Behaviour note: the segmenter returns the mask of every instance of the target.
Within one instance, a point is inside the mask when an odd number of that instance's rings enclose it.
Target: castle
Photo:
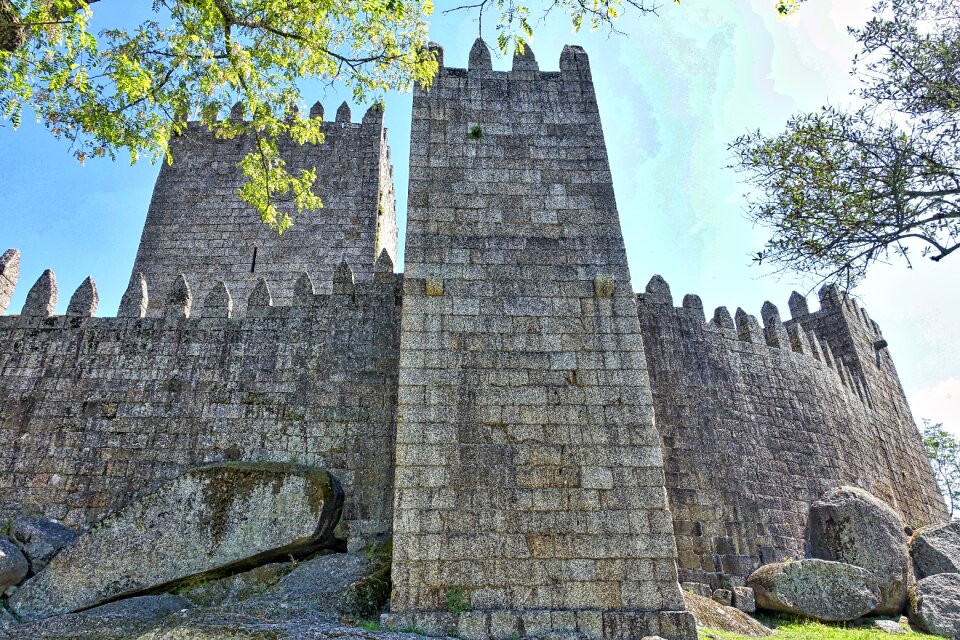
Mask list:
[[[0,317],[0,501],[30,505],[74,525],[90,524],[142,491],[192,466],[227,459],[291,461],[325,467],[340,479],[347,493],[341,534],[352,551],[393,536],[392,620],[468,637],[508,637],[547,630],[574,631],[605,638],[695,638],[692,616],[686,613],[677,580],[736,585],[763,563],[802,556],[807,506],[825,490],[844,483],[860,486],[888,502],[914,527],[948,519],[885,341],[877,325],[841,291],[825,287],[816,312],[794,293],[788,321],[768,302],[756,317],[721,307],[707,320],[699,297],[688,294],[677,307],[668,284],[656,275],[639,295],[632,286],[587,54],[579,47],[564,47],[557,71],[541,71],[530,48],[514,58],[512,72],[493,71],[487,46],[477,41],[465,70],[442,66],[433,86],[414,92],[405,273],[394,274],[397,233],[390,154],[380,108],[373,107],[355,124],[345,104],[324,127],[324,145],[282,146],[291,169],[316,167],[324,210],[298,216],[294,228],[278,237],[236,196],[247,139],[219,140],[196,126],[171,141],[174,164],[161,168],[129,286],[116,317],[96,317],[96,286],[88,279],[72,296],[65,316],[53,316],[58,284],[49,270],[32,286],[21,314]],[[0,315],[8,308],[20,267],[13,249],[0,258]],[[468,610],[453,615],[444,604],[452,589],[468,600]],[[309,117],[324,118],[319,104]]]

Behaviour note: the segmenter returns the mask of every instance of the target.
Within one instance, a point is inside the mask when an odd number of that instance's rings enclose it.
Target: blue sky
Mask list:
[[[774,301],[787,317],[787,297],[800,283],[772,276],[750,263],[749,254],[762,246],[767,232],[751,226],[743,214],[745,187],[728,168],[727,142],[752,128],[776,133],[791,114],[829,104],[849,104],[851,58],[857,49],[845,29],[868,19],[869,0],[822,0],[806,3],[797,17],[777,19],[772,0],[685,0],[680,7],[664,1],[660,17],[627,17],[617,25],[629,38],[600,33],[572,34],[567,20],[557,17],[537,26],[533,46],[542,70],[556,70],[563,43],[581,44],[590,57],[635,288],[640,290],[655,272],[666,277],[678,302],[688,292],[700,294],[708,310],[720,304],[758,314],[764,300]],[[63,311],[71,293],[88,274],[95,278],[101,295],[100,315],[114,315],[129,274],[159,166],[94,160],[81,167],[41,126],[27,121],[19,131],[0,126],[0,249],[17,246],[22,252],[21,282],[10,311],[18,311],[29,287],[45,268],[55,269],[61,289],[59,312]],[[939,265],[920,263],[912,271],[901,265],[879,266],[855,293],[883,329],[918,420],[928,416],[960,432],[960,336],[951,329],[959,307],[954,293],[960,270],[960,257]],[[394,158],[401,232],[405,221],[411,98],[407,93],[386,96],[386,118]],[[469,15],[441,13],[457,3],[439,0],[430,37],[444,47],[447,66],[464,66],[478,27]],[[97,26],[110,26],[138,18],[125,1],[98,4]],[[307,104],[321,98],[330,114],[347,94],[305,84]],[[494,59],[494,68],[509,70],[509,59]],[[357,118],[367,105],[355,105]],[[493,40],[493,23],[484,32]]]

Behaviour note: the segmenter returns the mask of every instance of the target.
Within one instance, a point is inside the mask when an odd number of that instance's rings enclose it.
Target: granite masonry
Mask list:
[[[414,93],[405,274],[394,274],[397,234],[390,155],[380,107],[353,123],[345,104],[324,127],[324,145],[282,145],[291,168],[317,169],[317,190],[326,208],[296,218],[294,228],[277,237],[239,200],[237,164],[249,140],[218,140],[194,126],[170,143],[175,162],[161,169],[130,282],[116,317],[97,317],[98,295],[92,278],[81,283],[62,316],[54,315],[59,285],[51,270],[39,276],[18,316],[8,309],[19,275],[19,252],[0,255],[0,324],[0,505],[16,503],[78,526],[90,526],[134,497],[193,466],[227,460],[288,462],[327,468],[347,493],[339,535],[351,550],[393,537],[393,593],[388,624],[477,638],[571,631],[599,638],[695,638],[677,580],[737,586],[762,563],[803,556],[806,509],[826,488],[856,484],[888,502],[913,527],[948,519],[886,344],[877,325],[842,292],[824,288],[817,312],[795,293],[787,322],[770,302],[755,316],[720,307],[708,322],[698,296],[688,294],[676,308],[668,283],[655,276],[638,296],[631,281],[587,54],[578,47],[564,47],[557,71],[541,71],[531,49],[515,57],[510,72],[493,71],[487,46],[477,41],[466,69],[443,67],[431,87]]]

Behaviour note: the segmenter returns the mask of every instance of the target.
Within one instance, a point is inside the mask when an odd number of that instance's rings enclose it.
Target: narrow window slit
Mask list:
[[[254,273],[256,268],[257,254],[257,247],[254,247],[253,250],[252,260],[250,270],[251,273]]]

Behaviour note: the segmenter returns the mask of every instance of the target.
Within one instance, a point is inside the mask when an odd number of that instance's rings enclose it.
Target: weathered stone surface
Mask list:
[[[58,288],[55,273],[47,268],[29,291],[21,313],[24,317],[48,317],[53,315],[58,299]]]
[[[102,605],[79,613],[68,614],[20,625],[9,630],[3,640],[133,640],[156,625],[159,621],[175,613],[192,607],[190,601],[175,595],[160,595],[136,597]]]
[[[931,524],[948,519],[893,364],[885,350],[878,359],[874,346],[882,334],[861,310],[845,303],[810,311],[797,295],[790,301],[794,319],[785,321],[790,347],[775,348],[757,334],[746,311],[739,316],[749,342],[742,338],[727,308],[718,308],[709,324],[687,309],[677,309],[662,296],[643,293],[636,297],[654,402],[657,427],[663,437],[667,486],[677,535],[679,579],[720,586],[733,577],[745,577],[763,564],[806,555],[806,526],[809,505],[829,489],[843,485],[858,485],[894,507],[906,523]],[[821,339],[832,345],[847,369],[848,378],[842,379],[834,366],[826,363],[819,349]],[[781,343],[771,304],[766,306],[767,321]],[[870,388],[869,400],[857,380]]]
[[[907,634],[908,632],[899,622],[892,620],[879,619],[873,622],[873,627],[890,634],[903,635]]]
[[[224,611],[239,611],[251,608],[271,616],[283,611],[296,610],[339,617],[346,616],[354,620],[376,619],[390,596],[389,557],[334,553],[322,555],[299,563],[274,563],[225,578],[202,583],[180,594],[199,607],[219,607]]]
[[[315,611],[349,616],[354,619],[369,619],[377,617],[381,612],[390,595],[390,573],[389,560],[363,555],[341,553],[324,555],[298,564],[265,593],[263,599],[287,604],[295,603]]]
[[[289,461],[328,468],[343,485],[346,493],[343,526],[352,549],[362,548],[390,533],[393,501],[393,438],[397,396],[400,302],[398,278],[386,282],[359,283],[354,296],[309,295],[300,307],[269,307],[263,316],[208,317],[197,299],[197,314],[170,322],[151,317],[130,317],[42,320],[0,315],[0,438],[18,445],[2,448],[0,504],[17,502],[77,529],[94,524],[106,514],[123,506],[147,485],[172,479],[188,468],[218,460],[259,459]],[[283,281],[292,289],[296,274]]]
[[[95,316],[99,303],[99,296],[95,282],[91,276],[88,276],[81,284],[72,296],[68,304],[67,311],[68,316],[90,317]]]
[[[202,581],[194,587],[178,589],[178,594],[198,607],[212,607],[244,601],[262,596],[285,575],[293,568],[292,563],[269,563],[245,572],[219,579]]]
[[[145,276],[141,273],[134,273],[121,299],[121,302],[117,313],[118,317],[140,318],[145,316],[149,305],[149,298],[148,287]]]
[[[708,598],[712,597],[713,591],[710,586],[707,584],[696,582],[682,582],[681,586],[684,590],[703,597]]]
[[[193,299],[192,289],[184,274],[178,274],[173,284],[168,293],[165,306],[163,312],[165,318],[185,318],[189,317],[192,309]]]
[[[754,590],[756,604],[759,609],[789,613],[828,622],[850,621],[861,617],[874,610],[880,600],[880,590],[876,579],[869,571],[852,565],[815,559],[808,559],[794,562],[770,564],[760,568],[748,578],[748,586]]]
[[[841,487],[828,492],[810,506],[808,525],[808,537],[810,552],[814,558],[846,563],[864,568],[875,575],[881,590],[881,600],[874,611],[878,615],[896,615],[902,612],[905,604],[910,575],[910,560],[903,520],[892,508],[864,490],[854,487]]]
[[[74,542],[78,536],[77,532],[61,523],[38,516],[23,515],[14,519],[11,525],[11,539],[20,549],[29,561],[32,573],[39,573],[61,550]]]
[[[323,144],[298,145],[288,138],[277,142],[290,172],[317,171],[313,191],[323,199],[323,211],[300,215],[291,201],[277,202],[281,210],[294,216],[295,223],[281,235],[260,221],[259,214],[236,194],[243,175],[238,163],[253,147],[252,135],[223,141],[196,123],[190,123],[186,131],[169,142],[174,163],[164,165],[157,180],[133,271],[145,274],[151,293],[150,317],[159,316],[167,293],[180,272],[186,276],[198,305],[223,280],[233,297],[233,317],[246,315],[247,302],[259,276],[266,279],[275,306],[290,305],[297,273],[309,272],[321,293],[329,293],[333,270],[343,258],[355,269],[358,284],[372,282],[375,261],[382,248],[397,259],[397,228],[390,152],[381,110],[370,111],[361,124],[352,123],[348,104],[337,110],[337,122],[322,122]],[[311,108],[310,117],[324,119],[324,107],[318,103]]]
[[[469,70],[492,70],[492,62],[489,49],[483,39],[477,38],[474,43],[469,54],[468,63]]]
[[[540,73],[530,48],[514,58],[513,72],[444,68],[429,90],[414,89],[412,159],[418,177],[410,182],[405,262],[397,429],[392,614],[415,621],[449,616],[449,598],[484,614],[449,621],[454,629],[476,634],[498,613],[549,615],[542,632],[579,632],[576,616],[589,613],[608,638],[632,638],[654,634],[692,640],[696,634],[677,583],[673,526],[665,493],[660,443],[647,386],[641,333],[596,103],[583,51],[560,73]],[[597,295],[595,278],[602,274],[616,283],[609,297]]]
[[[754,613],[756,610],[756,604],[754,592],[750,587],[733,587],[733,605],[737,608],[747,613]]]
[[[306,552],[331,543],[331,533],[339,518],[343,492],[331,474],[319,469],[276,463],[226,463],[190,471],[108,517],[56,557],[45,570],[27,582],[10,600],[11,609],[23,619],[36,619],[86,608],[114,598],[172,586],[190,577],[226,573],[247,563],[260,564],[268,560]]]
[[[203,307],[200,311],[200,315],[205,318],[230,318],[232,314],[233,304],[232,297],[226,284],[221,280],[209,291],[204,301]]]
[[[917,580],[943,573],[960,573],[960,521],[953,521],[948,523],[922,528],[915,532],[910,542],[910,553]]]
[[[718,589],[712,593],[711,597],[715,602],[728,607],[732,606],[733,602],[733,593],[727,589]]]
[[[19,584],[26,576],[29,570],[29,564],[26,558],[19,549],[11,540],[4,536],[0,536],[0,595],[9,587]]]
[[[16,249],[7,249],[0,257],[0,315],[4,314],[8,307],[14,292],[19,277],[20,265],[20,252]]]
[[[948,638],[960,638],[960,573],[941,573],[922,579],[910,588],[910,596],[909,617],[911,622],[925,631]]]
[[[689,592],[684,592],[684,599],[687,610],[693,613],[697,621],[698,627],[704,627],[751,637],[765,637],[771,635],[772,631],[739,609],[724,605],[711,598],[705,598]]]
[[[15,617],[4,607],[0,605],[0,630],[5,630],[10,629],[18,624],[19,624]]]

